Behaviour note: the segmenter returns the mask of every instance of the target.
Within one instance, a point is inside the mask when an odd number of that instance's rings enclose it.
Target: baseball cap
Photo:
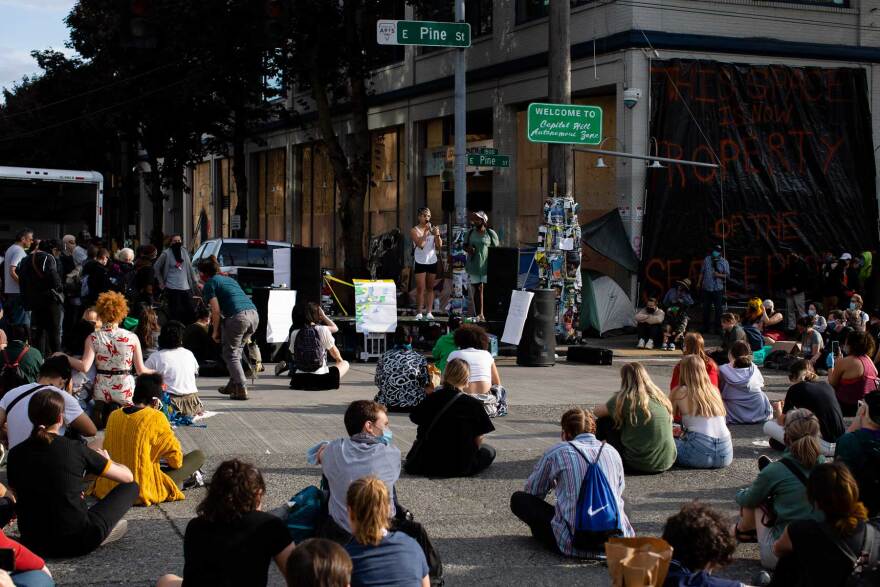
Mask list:
[[[839,260],[852,260],[852,257],[850,253],[846,252],[845,252],[840,255]]]
[[[476,211],[478,212],[474,212],[474,216],[481,219],[484,223],[488,224],[488,218],[487,214],[483,211]]]

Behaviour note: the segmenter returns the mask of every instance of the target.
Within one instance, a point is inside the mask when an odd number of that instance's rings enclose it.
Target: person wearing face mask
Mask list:
[[[189,254],[183,246],[181,235],[172,235],[170,239],[170,245],[158,258],[154,266],[156,277],[168,305],[168,319],[179,321],[184,324],[191,324],[194,320],[194,298],[198,296],[198,277],[193,267]]]
[[[857,332],[865,332],[869,319],[869,315],[862,310],[863,300],[860,294],[852,294],[847,310],[845,310],[844,315],[846,326]]]
[[[723,308],[727,280],[730,276],[730,269],[728,261],[722,255],[722,246],[718,243],[704,259],[701,269],[698,285],[702,291],[703,319],[703,330],[717,334],[719,330],[719,324]],[[712,311],[714,307],[714,321],[712,317]]]
[[[474,304],[474,315],[481,321],[485,320],[483,298],[484,285],[487,281],[487,261],[489,248],[499,246],[499,238],[497,233],[488,226],[488,215],[481,210],[472,214],[471,219],[471,227],[465,238],[464,247],[468,255],[468,260],[466,264],[466,269],[472,289]]]
[[[828,323],[825,317],[821,316],[818,312],[816,304],[813,302],[808,302],[807,307],[807,316],[811,319],[813,324],[812,326],[815,331],[823,335],[825,333]]]
[[[657,307],[657,299],[654,297],[648,297],[646,306],[639,311],[635,317],[637,324],[637,333],[638,339],[637,348],[653,349],[656,344],[661,344],[662,326],[665,314],[664,311]]]
[[[429,566],[431,579],[442,576],[442,565],[425,531],[420,524],[412,520],[412,515],[398,503],[395,488],[401,469],[401,454],[399,449],[392,444],[393,435],[385,407],[376,402],[368,400],[356,400],[349,405],[344,416],[345,429],[349,436],[321,444],[310,451],[309,461],[320,465],[329,489],[328,516],[317,528],[318,537],[329,539],[344,545],[352,541],[352,527],[348,514],[346,496],[353,481],[372,475],[385,483],[391,497],[390,510],[391,530],[399,530],[415,539],[424,550]]]
[[[88,260],[84,263],[82,271],[83,281],[82,290],[82,305],[87,306],[93,306],[101,294],[112,290],[108,266],[110,255],[109,251],[105,248],[101,248],[96,251],[94,259]]]
[[[379,391],[373,400],[393,411],[408,411],[421,403],[431,390],[426,358],[412,348],[412,338],[402,326],[398,325],[394,338],[394,347],[382,354],[377,364],[374,381]]]

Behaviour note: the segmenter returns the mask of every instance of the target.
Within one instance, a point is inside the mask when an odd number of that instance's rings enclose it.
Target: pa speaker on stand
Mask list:
[[[291,289],[296,291],[296,306],[310,302],[321,303],[322,278],[320,264],[321,254],[320,247],[292,247],[291,252]]]
[[[517,288],[519,257],[519,252],[517,248],[509,247],[490,247],[488,251],[487,264],[487,282],[484,287],[484,314],[487,319],[494,320],[506,320],[507,311],[511,298],[511,292]]]
[[[532,300],[519,344],[517,348],[517,364],[521,366],[553,366],[555,362],[555,336],[556,292],[552,289],[536,289]]]

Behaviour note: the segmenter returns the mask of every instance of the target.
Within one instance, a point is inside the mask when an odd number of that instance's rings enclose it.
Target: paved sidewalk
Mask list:
[[[601,563],[569,560],[543,551],[528,535],[527,528],[508,511],[509,494],[521,487],[541,453],[559,440],[559,416],[570,406],[590,407],[605,400],[617,389],[619,366],[624,360],[643,360],[660,387],[666,389],[678,353],[635,351],[620,351],[611,368],[560,363],[551,368],[517,368],[513,359],[499,358],[499,371],[510,396],[510,416],[494,420],[496,430],[486,441],[498,449],[498,460],[477,478],[433,480],[404,476],[398,486],[400,499],[426,527],[442,557],[448,585],[507,585],[525,583],[536,585],[608,585],[607,570]],[[250,402],[232,402],[215,390],[222,381],[206,378],[199,381],[205,407],[221,414],[205,421],[206,428],[186,427],[177,430],[185,450],[200,448],[210,456],[205,469],[209,474],[220,461],[234,455],[257,463],[267,480],[266,510],[277,507],[302,488],[319,480],[319,470],[305,463],[305,451],[318,441],[344,435],[342,416],[349,401],[374,397],[373,364],[355,364],[338,392],[306,392],[287,390],[288,379],[265,375],[252,386]],[[129,514],[129,534],[123,539],[81,559],[50,561],[49,565],[60,585],[150,585],[164,572],[183,572],[182,536],[205,490],[188,491],[186,501],[134,508]],[[731,467],[718,471],[673,470],[662,475],[628,477],[625,498],[627,512],[638,533],[660,534],[664,520],[686,502],[695,498],[734,514],[734,491],[750,482],[757,472],[755,457],[768,450],[752,443],[762,438],[758,425],[734,428],[735,460]],[[739,546],[734,564],[718,574],[747,582],[758,568],[756,547]],[[405,456],[414,438],[415,428],[404,414],[390,414],[395,441]],[[772,398],[780,398],[786,384],[781,374],[766,373]],[[280,575],[273,570],[271,584],[284,585]]]

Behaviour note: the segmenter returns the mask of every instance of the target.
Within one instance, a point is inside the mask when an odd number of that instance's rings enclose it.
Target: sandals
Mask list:
[[[756,543],[758,542],[756,529],[751,530],[747,531],[740,530],[738,524],[734,528],[736,540],[740,543]]]

